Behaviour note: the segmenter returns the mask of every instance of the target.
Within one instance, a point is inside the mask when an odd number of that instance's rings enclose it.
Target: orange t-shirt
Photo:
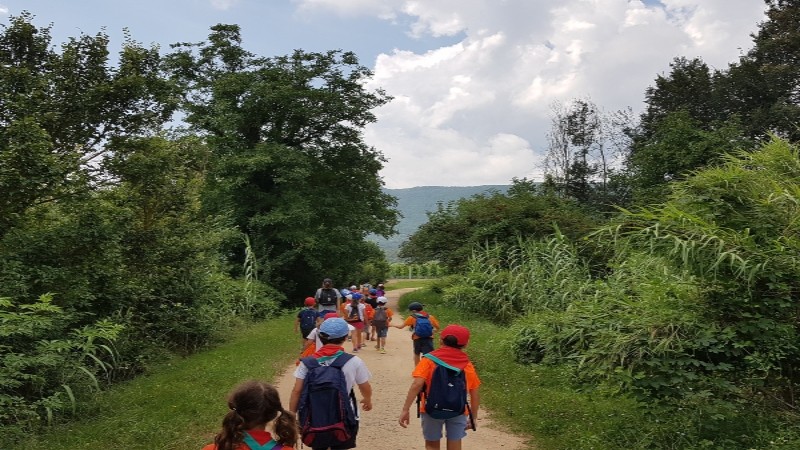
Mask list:
[[[412,373],[413,378],[421,378],[425,380],[426,386],[426,393],[429,392],[433,372],[437,364],[428,358],[422,357],[420,361]],[[481,383],[473,364],[470,361],[463,369],[465,374],[467,387],[468,392],[478,388]],[[420,403],[420,412],[425,412],[424,401]],[[465,414],[469,414],[465,407]]]
[[[247,431],[261,446],[272,439],[272,437],[270,433],[264,430],[249,430]],[[273,447],[273,450],[292,450],[292,447],[278,444],[277,446]],[[217,445],[212,443],[207,445],[202,448],[202,450],[217,450]],[[246,443],[241,443],[237,448],[237,450],[250,450],[250,447],[245,444]]]
[[[405,320],[403,324],[405,328],[409,326],[414,327],[416,324],[416,319],[412,313]],[[435,331],[440,329],[440,325],[438,321],[434,316],[428,314],[428,318],[433,326]],[[412,333],[412,339],[418,339],[419,337]]]

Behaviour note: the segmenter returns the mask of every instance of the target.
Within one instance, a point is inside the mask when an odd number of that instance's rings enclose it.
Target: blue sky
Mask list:
[[[577,98],[589,98],[608,111],[629,107],[640,112],[645,91],[659,73],[664,73],[674,56],[701,57],[713,67],[724,68],[752,44],[749,36],[763,18],[764,4],[759,0],[253,0],[74,0],[0,0],[0,22],[26,9],[35,15],[37,25],[52,23],[55,43],[82,32],[92,34],[104,27],[115,45],[120,44],[123,28],[128,28],[133,38],[146,44],[156,43],[166,52],[170,43],[203,41],[214,23],[233,23],[241,25],[245,49],[264,56],[284,55],[298,48],[308,51],[339,49],[356,52],[362,64],[373,69],[375,77],[370,86],[383,88],[396,100],[376,111],[378,122],[365,131],[365,140],[389,159],[381,174],[387,187],[398,188],[427,185],[458,185],[507,184],[514,177],[540,178],[553,105]]]

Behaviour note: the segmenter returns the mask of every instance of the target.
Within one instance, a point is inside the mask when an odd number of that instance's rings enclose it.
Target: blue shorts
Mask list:
[[[466,429],[468,417],[462,414],[456,417],[444,420],[431,418],[427,413],[421,413],[421,420],[423,436],[426,441],[439,441],[442,437],[442,429],[445,428],[446,432],[446,438],[449,440],[462,440],[466,435]]]
[[[378,333],[378,337],[384,337],[384,338],[389,335],[389,327],[375,327],[375,329]]]

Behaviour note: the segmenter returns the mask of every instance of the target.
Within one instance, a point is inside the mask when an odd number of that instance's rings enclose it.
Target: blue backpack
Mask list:
[[[335,447],[349,441],[354,435],[358,427],[354,406],[356,402],[354,392],[347,392],[345,378],[341,368],[354,356],[340,351],[335,354],[336,359],[328,366],[320,365],[318,360],[313,357],[305,357],[300,360],[309,370],[304,382],[298,405],[298,416],[302,442],[306,445],[313,448],[322,448]]]
[[[414,334],[421,338],[428,338],[433,336],[433,326],[428,316],[417,313],[412,315],[416,318],[414,329]]]
[[[318,315],[316,310],[312,309],[305,308],[299,313],[300,323],[300,328],[307,330],[316,327],[316,322]]]
[[[425,396],[425,412],[434,419],[446,420],[464,414],[465,409],[468,411],[471,427],[475,431],[475,425],[467,399],[467,391],[466,378],[464,371],[450,365],[430,354],[425,354],[421,357],[428,358],[437,364],[432,375],[430,386],[422,389],[420,396]],[[418,407],[420,398],[418,395]]]

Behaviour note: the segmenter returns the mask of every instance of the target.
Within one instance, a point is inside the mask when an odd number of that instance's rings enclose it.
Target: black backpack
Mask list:
[[[379,328],[383,328],[387,326],[388,322],[388,314],[385,306],[378,306],[375,310],[371,323]]]
[[[335,306],[337,302],[337,298],[342,298],[338,290],[334,288],[328,289],[319,288],[316,292],[315,297],[318,304],[327,307],[331,306]]]

